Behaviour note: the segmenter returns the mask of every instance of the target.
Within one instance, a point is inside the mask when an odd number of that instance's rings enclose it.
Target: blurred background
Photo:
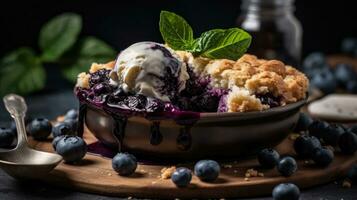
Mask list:
[[[341,53],[341,42],[344,38],[357,36],[357,28],[354,21],[357,17],[355,10],[354,1],[333,1],[281,0],[246,0],[246,5],[242,8],[242,0],[169,0],[141,1],[137,0],[123,1],[86,1],[82,0],[70,1],[25,1],[14,0],[1,3],[0,21],[1,31],[0,57],[4,57],[10,53],[16,51],[6,66],[0,69],[0,95],[13,91],[23,94],[44,93],[73,88],[76,74],[81,71],[86,71],[92,61],[102,62],[115,59],[117,52],[131,44],[140,41],[152,41],[163,42],[158,27],[160,10],[166,10],[174,12],[184,17],[193,28],[196,38],[201,33],[213,28],[219,28],[242,27],[246,30],[259,23],[258,34],[248,30],[253,35],[253,42],[249,51],[261,57],[280,59],[301,69],[303,68],[302,59],[312,52],[318,51],[328,55]],[[38,60],[28,59],[29,55],[41,59],[43,52],[39,44],[40,30],[48,21],[65,12],[77,13],[82,19],[82,26],[78,39],[88,36],[94,36],[102,42],[98,47],[97,40],[90,51],[103,48],[104,50],[74,63],[61,61],[65,60],[75,60],[81,49],[66,52],[66,59],[40,61],[44,71],[27,68],[26,66],[35,65]],[[18,53],[18,47],[28,46],[33,50],[27,51]],[[17,80],[24,74],[28,74],[23,83],[16,85]],[[271,9],[268,5],[261,2],[272,2],[281,5]],[[16,66],[19,70],[11,77],[7,77]],[[315,56],[311,59],[314,65],[319,58]],[[255,47],[263,47],[264,53],[259,52]],[[47,78],[38,78],[40,73],[45,74]],[[76,64],[75,70],[67,69]],[[276,14],[272,20],[270,11]],[[357,40],[351,43],[357,47]],[[278,51],[278,53],[270,51],[270,48]],[[279,55],[279,50],[283,54],[292,54],[290,55]],[[16,63],[20,59],[27,62]],[[282,14],[278,12],[287,12]]]
[[[240,13],[241,0],[159,0],[147,1],[143,0],[117,1],[86,1],[82,0],[70,1],[25,1],[13,0],[11,1],[2,1],[0,16],[1,36],[0,55],[14,49],[19,46],[37,46],[37,39],[41,26],[51,18],[64,12],[74,12],[80,14],[83,18],[83,30],[81,34],[97,36],[118,50],[122,49],[135,42],[145,40],[162,41],[158,28],[159,14],[162,9],[172,11],[184,17],[190,23],[197,34],[213,28],[225,28],[235,26],[236,20]],[[357,28],[355,21],[357,14],[354,1],[330,1],[316,0],[312,1],[304,0],[296,0],[295,4],[296,8],[295,14],[301,23],[304,31],[303,42],[303,54],[306,55],[310,52],[318,50],[327,53],[334,53],[339,51],[341,40],[348,36],[357,36]]]

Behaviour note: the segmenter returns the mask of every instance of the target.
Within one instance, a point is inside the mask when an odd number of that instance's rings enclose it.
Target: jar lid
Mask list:
[[[288,7],[292,6],[295,0],[243,0],[242,7],[243,9],[247,8],[251,6],[254,6],[262,8],[271,8],[284,7]]]

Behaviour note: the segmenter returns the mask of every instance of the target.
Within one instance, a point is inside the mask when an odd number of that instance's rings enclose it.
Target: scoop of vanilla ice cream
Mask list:
[[[170,99],[185,88],[186,81],[189,77],[186,65],[174,51],[161,44],[153,42],[139,42],[130,46],[119,54],[116,61],[115,66],[111,73],[110,72],[111,83],[119,85],[123,88],[124,91],[157,98],[164,101],[170,101]]]

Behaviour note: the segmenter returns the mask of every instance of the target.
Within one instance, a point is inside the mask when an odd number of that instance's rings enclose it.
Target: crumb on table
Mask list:
[[[161,174],[160,178],[163,179],[167,179],[171,178],[171,175],[175,172],[176,168],[175,166],[170,166],[172,167],[165,167],[161,169]]]

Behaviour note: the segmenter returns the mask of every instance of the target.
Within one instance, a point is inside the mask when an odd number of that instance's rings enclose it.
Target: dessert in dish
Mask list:
[[[227,59],[211,59],[203,57],[195,57],[192,53],[185,51],[175,51],[165,45],[153,42],[140,42],[132,45],[121,52],[116,60],[108,63],[102,64],[93,63],[88,72],[79,74],[76,89],[77,97],[82,101],[100,107],[110,107],[124,113],[139,114],[170,112],[238,112],[259,111],[292,103],[305,98],[308,86],[308,81],[304,74],[294,68],[276,60],[267,60],[259,59],[253,55],[245,54],[236,61]]]

